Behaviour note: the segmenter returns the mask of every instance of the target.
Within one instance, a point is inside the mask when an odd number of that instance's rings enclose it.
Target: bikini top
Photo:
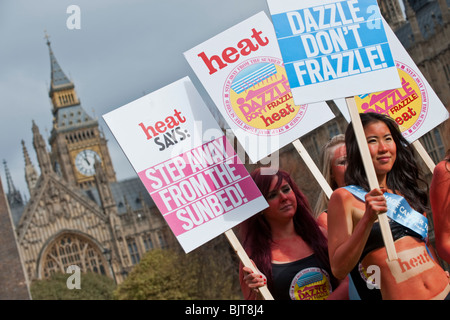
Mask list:
[[[376,249],[384,247],[384,243],[379,223],[375,222],[373,225],[367,241],[359,261],[350,273],[351,278],[350,289],[353,285],[356,290],[359,297],[356,299],[369,300],[382,300],[380,290],[374,289],[369,289],[366,283],[367,279],[367,275],[362,267],[360,263],[368,253]],[[419,234],[406,227],[405,227],[391,219],[389,219],[389,223],[392,235],[394,241],[406,236],[410,236],[422,239]],[[356,298],[350,294],[350,299],[352,300]]]
[[[361,262],[367,254],[376,249],[384,247],[384,243],[379,222],[375,222],[372,228],[365,246],[362,253],[360,260]],[[394,242],[395,241],[403,237],[408,236],[417,237],[415,238],[421,239],[421,236],[417,233],[389,218],[389,224],[391,231]]]
[[[392,234],[393,242],[406,236],[411,236],[423,240],[427,237],[427,221],[424,216],[411,208],[404,198],[391,194],[385,193],[386,200],[388,201],[388,210],[387,214],[390,228]],[[380,224],[376,221],[372,226],[371,230],[358,263],[355,266],[350,273],[350,277],[351,281],[349,285],[349,289],[355,288],[360,299],[366,300],[382,300],[380,290],[374,289],[369,289],[366,282],[368,277],[360,262],[372,251],[384,247],[384,243],[381,230]],[[365,192],[359,187],[355,186],[349,186],[345,188],[362,201],[364,201],[364,196]],[[353,295],[354,291],[350,289],[350,299],[356,299]]]
[[[384,193],[388,206],[388,212],[386,213],[389,220],[389,224],[394,241],[406,236],[412,236],[421,239],[426,239],[428,230],[428,222],[425,216],[411,208],[407,201],[402,197],[398,195],[389,193]],[[382,236],[380,225],[377,221],[373,225],[361,257],[360,261],[372,250],[384,247],[384,242]],[[364,202],[365,200],[364,196],[367,192],[360,187],[352,185],[344,187],[344,188],[353,194],[355,197]]]

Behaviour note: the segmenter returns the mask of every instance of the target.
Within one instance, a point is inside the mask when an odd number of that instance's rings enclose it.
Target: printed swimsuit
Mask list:
[[[305,258],[293,262],[278,264],[272,264],[272,271],[274,287],[272,294],[275,300],[285,300],[289,299],[296,300],[324,300],[329,296],[333,289],[330,280],[331,271],[324,267],[316,257],[315,253]]]

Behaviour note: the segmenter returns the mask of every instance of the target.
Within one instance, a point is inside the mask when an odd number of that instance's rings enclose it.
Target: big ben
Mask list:
[[[61,175],[65,180],[71,184],[76,185],[84,189],[92,187],[95,177],[94,162],[100,162],[106,174],[109,183],[116,181],[115,174],[107,146],[107,142],[103,134],[99,129],[98,121],[90,116],[83,108],[75,90],[74,83],[65,75],[56,59],[52,50],[50,42],[46,36],[50,55],[51,71],[51,81],[49,93],[53,107],[52,111],[53,117],[53,125],[50,136],[49,141],[51,148],[51,158],[53,170]]]
[[[51,70],[51,82],[49,93],[52,103],[53,126],[47,143],[33,119],[32,124],[33,143],[40,171],[39,176],[30,158],[24,142],[22,141],[25,163],[25,177],[31,197],[27,203],[15,207],[18,218],[15,224],[18,245],[23,259],[23,267],[29,280],[50,278],[54,273],[66,273],[70,266],[78,266],[82,273],[91,272],[107,276],[120,283],[145,253],[152,249],[173,247],[177,242],[138,176],[117,182],[107,146],[107,142],[99,126],[98,121],[89,115],[82,106],[72,81],[67,78],[54,56],[50,43],[46,37],[50,54]],[[0,232],[0,242],[4,233]]]

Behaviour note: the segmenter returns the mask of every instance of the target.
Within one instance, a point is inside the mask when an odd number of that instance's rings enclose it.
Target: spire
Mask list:
[[[51,69],[51,81],[50,96],[55,90],[62,89],[66,89],[73,88],[73,84],[67,77],[62,70],[60,66],[55,57],[51,47],[51,42],[49,41],[49,37],[47,33],[45,34],[46,43],[49,49]]]
[[[404,1],[405,7],[405,11],[406,15],[411,27],[412,32],[414,39],[412,40],[416,43],[423,41],[423,37],[421,32],[419,26],[416,14],[409,1]]]
[[[15,187],[8,167],[7,164],[6,160],[2,160],[4,165],[8,191],[7,196],[8,201],[11,207],[15,207],[19,205],[23,205],[23,201],[22,197],[20,193]]]
[[[8,194],[12,194],[16,192],[16,190],[8,167],[7,164],[6,160],[4,159],[3,161],[5,172],[7,182]]]
[[[75,86],[73,82],[69,80],[62,70],[56,59],[52,50],[48,35],[46,33],[45,38],[49,49],[51,69],[51,83],[49,92],[49,96],[52,100],[53,108],[52,112],[54,116],[53,121],[53,128],[50,140],[54,139],[57,131],[74,129],[80,126],[97,125],[97,121],[88,115],[83,108],[75,90]]]
[[[399,27],[405,23],[405,18],[402,11],[400,4],[400,0],[380,0],[378,1],[381,13],[391,27],[394,31],[398,29]]]
[[[25,144],[24,140],[21,141],[22,145],[25,162],[25,177],[28,187],[30,195],[36,184],[38,179],[38,175],[34,166],[31,161],[27,150]]]
[[[24,155],[25,162],[25,166],[29,166],[29,165],[33,166],[30,159],[28,152],[26,148],[24,140],[21,140],[22,147]]]
[[[50,156],[47,150],[46,144],[42,136],[39,131],[38,127],[33,120],[32,122],[33,142],[34,147],[36,151],[38,161],[41,171],[42,174],[48,174],[52,172],[52,168],[51,163]]]

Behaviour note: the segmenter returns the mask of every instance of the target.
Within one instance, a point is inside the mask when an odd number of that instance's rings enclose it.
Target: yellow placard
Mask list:
[[[224,101],[227,112],[232,120],[242,129],[249,132],[260,135],[276,135],[290,130],[295,124],[301,120],[306,110],[307,105],[297,106],[294,103],[284,67],[281,59],[270,57],[257,57],[245,61],[236,67],[229,75],[225,83],[224,92]]]
[[[396,66],[401,80],[402,86],[401,88],[374,93],[360,96],[355,96],[355,99],[359,113],[374,112],[388,115],[396,121],[405,138],[417,131],[425,119],[428,111],[428,95],[425,84],[419,75],[411,68],[400,62],[396,62]]]

